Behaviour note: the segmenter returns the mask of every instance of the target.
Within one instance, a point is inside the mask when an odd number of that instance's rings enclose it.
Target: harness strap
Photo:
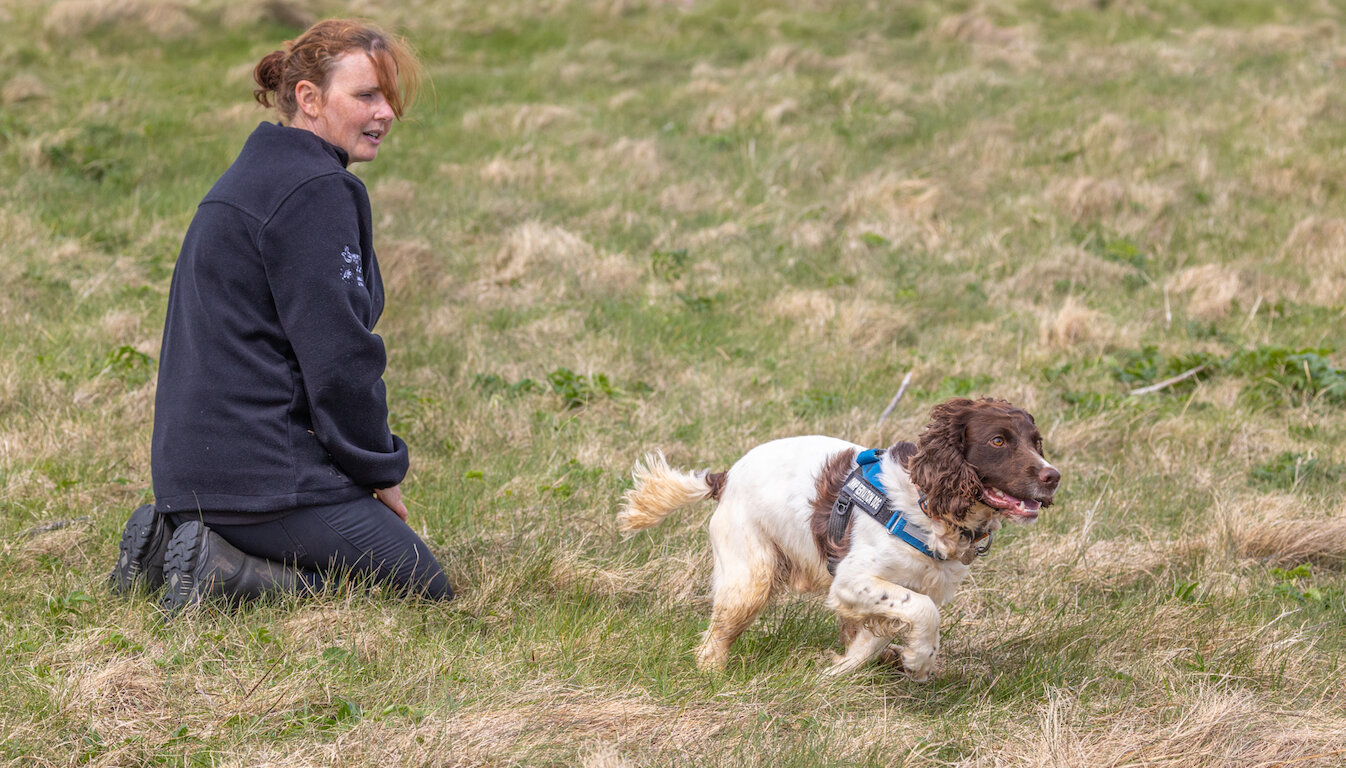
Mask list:
[[[870,449],[860,453],[855,457],[856,466],[843,485],[833,505],[828,527],[828,541],[839,548],[851,522],[852,510],[857,507],[895,536],[921,553],[936,560],[946,560],[929,546],[927,533],[917,526],[908,527],[909,521],[900,510],[891,510],[884,487],[879,479],[884,449]],[[985,555],[990,548],[992,537],[988,531],[974,541],[974,546],[961,561],[969,565],[972,558]],[[827,566],[830,574],[835,575],[840,558],[829,556]],[[925,499],[923,493],[919,504],[924,511]]]

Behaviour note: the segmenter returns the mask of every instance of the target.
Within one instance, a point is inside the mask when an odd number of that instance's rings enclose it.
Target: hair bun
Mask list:
[[[278,93],[282,83],[286,53],[280,50],[276,50],[262,58],[254,69],[254,79],[260,87],[254,90],[254,97],[263,107],[271,107],[269,93]]]

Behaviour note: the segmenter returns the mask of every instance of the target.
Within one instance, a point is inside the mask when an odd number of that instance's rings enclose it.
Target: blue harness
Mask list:
[[[828,537],[833,544],[840,544],[850,524],[852,510],[857,507],[884,527],[890,533],[926,556],[939,561],[947,559],[930,548],[925,530],[913,525],[908,530],[909,520],[900,509],[890,509],[886,492],[879,478],[884,449],[869,449],[858,454],[855,459],[856,466],[843,485],[833,506],[829,522]],[[990,533],[984,535],[985,542],[976,548],[977,555],[984,555],[990,546]],[[829,558],[828,569],[834,576],[839,559]],[[922,493],[919,503],[924,511],[925,497]]]

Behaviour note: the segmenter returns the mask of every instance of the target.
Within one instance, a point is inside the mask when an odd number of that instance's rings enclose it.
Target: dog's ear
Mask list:
[[[965,437],[968,421],[976,409],[976,404],[966,399],[953,399],[932,408],[931,420],[920,437],[916,453],[909,459],[909,473],[912,480],[926,495],[927,511],[932,517],[943,518],[956,522],[965,519],[967,511],[981,495],[982,484],[978,473],[966,459]]]

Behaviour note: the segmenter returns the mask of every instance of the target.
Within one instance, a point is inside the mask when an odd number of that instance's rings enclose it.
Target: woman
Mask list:
[[[112,583],[120,591],[168,584],[163,601],[171,610],[210,597],[242,599],[273,591],[316,591],[335,570],[366,576],[427,597],[446,600],[454,595],[438,562],[408,525],[400,485],[408,469],[407,446],[389,430],[384,382],[385,349],[373,328],[384,306],[382,283],[372,244],[371,210],[364,185],[346,166],[375,160],[391,126],[414,96],[420,68],[403,42],[364,22],[327,19],[261,60],[254,70],[257,102],[277,108],[283,121],[258,125],[236,160],[202,201],[189,228],[173,275],[160,361],[152,451],[155,503],[134,511],[124,530]]]

